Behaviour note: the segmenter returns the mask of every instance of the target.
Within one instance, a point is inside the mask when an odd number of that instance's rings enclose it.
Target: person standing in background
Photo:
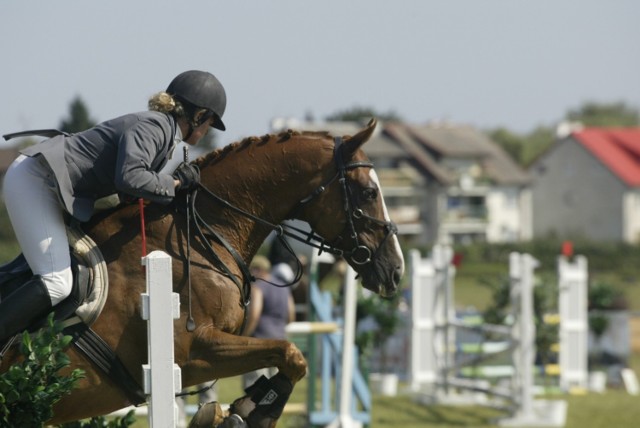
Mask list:
[[[258,338],[281,339],[286,339],[286,325],[294,320],[295,316],[294,302],[289,286],[279,287],[268,282],[280,285],[289,284],[294,278],[293,271],[289,269],[289,275],[286,279],[286,269],[282,269],[278,272],[280,276],[276,279],[271,274],[271,262],[264,256],[256,255],[250,264],[250,271],[256,279],[252,285],[251,293],[251,302],[248,308],[249,312],[244,334]],[[243,375],[243,384],[245,388],[250,386],[263,375],[269,378],[276,374],[278,370],[274,367],[254,371]]]

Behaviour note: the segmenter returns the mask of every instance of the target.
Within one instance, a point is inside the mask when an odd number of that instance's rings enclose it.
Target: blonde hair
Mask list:
[[[156,111],[173,115],[176,118],[184,118],[192,122],[192,126],[196,127],[199,125],[194,119],[197,112],[206,112],[206,109],[190,105],[188,102],[185,104],[168,93],[163,91],[155,94],[148,100],[148,107],[150,111]]]
[[[165,92],[159,92],[154,95],[150,98],[148,102],[148,106],[149,110],[161,112],[165,113],[169,113],[175,110],[176,106],[176,102],[171,95]]]

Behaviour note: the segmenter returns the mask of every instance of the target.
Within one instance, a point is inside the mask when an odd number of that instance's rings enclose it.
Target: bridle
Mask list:
[[[336,243],[341,240],[340,236],[327,245],[323,239],[314,233],[291,227],[303,236],[286,235],[317,248],[320,252],[325,251],[335,255],[351,259],[354,264],[363,265],[371,262],[377,256],[367,247],[359,242],[358,235],[355,228],[354,219],[364,219],[381,226],[385,229],[386,234],[378,249],[382,247],[383,243],[392,235],[397,234],[397,227],[394,222],[381,220],[368,215],[353,202],[353,197],[347,185],[346,173],[350,170],[363,167],[373,168],[373,163],[365,161],[355,161],[345,164],[340,148],[344,140],[340,137],[334,137],[334,159],[337,170],[336,174],[325,183],[316,188],[309,196],[301,200],[293,210],[297,212],[323,192],[337,179],[342,190],[344,212],[346,213],[346,220],[350,238],[355,242],[351,250],[345,251],[338,248]],[[320,243],[315,245],[309,243],[309,238],[316,240]]]
[[[347,184],[346,172],[358,168],[373,168],[373,163],[365,161],[344,162],[341,149],[343,142],[342,137],[334,137],[334,159],[337,171],[335,175],[319,186],[306,197],[299,201],[292,211],[289,218],[293,218],[297,212],[302,209],[322,193],[336,181],[341,185],[343,200],[343,206],[350,238],[354,244],[352,248],[346,251],[337,247],[340,236],[328,243],[321,237],[312,231],[307,231],[288,224],[275,224],[233,205],[200,183],[190,196],[190,220],[193,224],[196,233],[200,238],[207,250],[218,263],[225,274],[235,282],[241,292],[242,302],[245,306],[249,304],[250,284],[254,280],[247,265],[238,252],[201,217],[195,208],[198,192],[202,191],[205,195],[227,208],[240,214],[275,231],[278,237],[286,236],[319,250],[319,254],[325,252],[341,257],[349,258],[354,264],[364,265],[373,261],[377,255],[359,241],[354,220],[364,219],[385,228],[386,235],[378,248],[392,235],[397,234],[397,227],[394,222],[374,218],[368,215],[354,203],[353,198]],[[217,241],[231,254],[243,275],[242,283],[237,278],[217,255],[211,244],[210,239]],[[302,272],[298,272],[294,283],[300,279]]]

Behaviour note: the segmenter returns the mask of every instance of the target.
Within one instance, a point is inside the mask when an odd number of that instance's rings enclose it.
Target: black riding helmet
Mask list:
[[[190,70],[180,74],[173,79],[165,91],[171,95],[183,100],[197,107],[208,109],[213,113],[214,120],[212,126],[217,129],[222,130],[226,129],[224,124],[221,119],[226,107],[226,94],[222,85],[214,75],[208,72],[195,70]]]

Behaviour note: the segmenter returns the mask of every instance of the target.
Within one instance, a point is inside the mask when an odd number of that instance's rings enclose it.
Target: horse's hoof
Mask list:
[[[223,422],[215,427],[217,428],[248,428],[249,426],[239,415],[235,414],[231,414],[229,417],[225,418]]]
[[[249,395],[244,396],[235,400],[230,407],[229,412],[238,415],[242,418],[247,418],[250,413],[255,409],[256,405]]]
[[[221,426],[225,419],[225,414],[218,402],[214,401],[201,405],[189,424],[187,428],[208,428]]]

